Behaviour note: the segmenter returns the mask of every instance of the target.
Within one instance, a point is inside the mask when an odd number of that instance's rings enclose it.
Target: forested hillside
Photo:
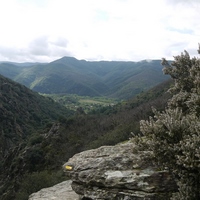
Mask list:
[[[109,61],[93,61],[78,60],[72,57],[64,57],[49,63],[32,63],[34,64],[26,63],[22,64],[10,63],[0,63],[0,74],[10,78],[24,85],[37,92],[49,94],[59,94],[63,93],[70,94],[75,94],[85,96],[104,96],[121,99],[128,99],[141,92],[145,91],[169,78],[163,75],[160,60],[145,61],[137,62]]]
[[[70,116],[73,112],[66,109],[59,104],[54,102],[52,99],[44,97],[30,90],[24,86],[10,80],[0,75],[0,105],[1,117],[0,126],[1,138],[0,142],[2,147],[7,144],[10,144],[14,142],[20,141],[20,139],[24,139],[29,136],[36,131],[44,127],[48,123],[53,121],[58,120],[59,117],[64,116]]]
[[[154,106],[158,109],[163,109],[170,94],[165,93],[171,83],[168,81],[147,92],[142,94],[127,102],[123,102],[114,106],[105,107],[87,114],[77,111],[74,115],[61,106],[55,103],[50,99],[42,97],[36,93],[31,91],[25,87],[1,76],[1,110],[2,114],[1,139],[2,149],[3,147],[2,161],[0,166],[1,170],[0,179],[0,195],[2,200],[7,200],[16,199],[20,200],[27,199],[28,195],[44,187],[48,187],[67,178],[61,173],[61,167],[63,163],[76,153],[88,149],[98,147],[102,145],[111,145],[128,139],[133,136],[130,132],[139,133],[139,120],[148,118],[146,117],[152,114],[150,106]]]
[[[72,111],[68,110],[64,107],[59,104],[54,102],[52,99],[43,97],[37,93],[32,91],[24,86],[17,83],[11,80],[0,75],[0,149],[1,147],[0,156],[0,167],[1,187],[3,182],[3,177],[7,177],[6,172],[7,170],[11,169],[15,164],[17,169],[18,167],[16,162],[17,151],[22,150],[27,143],[31,137],[36,137],[41,130],[49,129],[55,121],[59,120],[59,118],[68,117],[72,115]],[[6,164],[9,158],[11,162]],[[2,196],[2,190],[1,193]]]

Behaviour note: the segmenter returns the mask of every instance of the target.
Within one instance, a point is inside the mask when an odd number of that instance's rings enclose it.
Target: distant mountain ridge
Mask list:
[[[0,74],[12,79],[26,86],[35,91],[43,93],[52,94],[66,93],[69,94],[76,94],[84,96],[104,96],[122,99],[130,98],[135,95],[152,87],[169,78],[162,73],[162,67],[159,60],[146,61],[146,60],[138,62],[112,61],[92,61],[78,60],[73,57],[64,57],[49,63],[32,63],[34,64],[27,63],[27,65],[22,63],[18,64],[14,63],[0,63]]]

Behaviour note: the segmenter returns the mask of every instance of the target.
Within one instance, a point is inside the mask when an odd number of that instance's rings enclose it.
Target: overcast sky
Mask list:
[[[174,55],[178,55],[185,49],[193,56],[197,55],[198,42],[200,44],[200,0],[0,0],[0,61],[30,62],[49,62],[64,56],[72,56],[78,59],[93,60],[114,60],[137,61],[148,59],[160,59],[164,57],[168,59],[172,59]]]

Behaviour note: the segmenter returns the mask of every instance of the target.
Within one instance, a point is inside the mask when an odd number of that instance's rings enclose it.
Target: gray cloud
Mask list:
[[[64,56],[73,56],[73,55],[68,49],[68,41],[67,39],[62,37],[58,37],[53,39],[49,36],[41,36],[32,41],[29,46],[29,53],[32,58],[33,56],[35,60],[41,60],[45,58],[57,59]]]
[[[57,37],[59,38],[55,38],[57,39],[53,41],[50,43],[56,46],[66,48],[67,47],[69,42],[68,41],[66,38],[62,37]]]
[[[196,56],[197,56],[197,52],[198,46],[197,44],[196,49],[194,48],[188,48],[188,42],[175,42],[175,43],[168,45],[164,52],[165,56],[167,57],[171,57],[171,58],[178,55],[185,50],[189,53],[191,57]]]
[[[40,37],[39,37],[33,40],[30,44],[28,48],[29,48],[29,52],[34,55],[36,55],[45,56],[50,54],[48,39],[48,36],[42,36]]]
[[[0,59],[3,61],[20,61],[22,58],[24,62],[24,57],[26,57],[26,51],[22,50],[24,49],[19,49],[12,47],[10,47],[0,46]]]
[[[51,60],[54,60],[64,56],[74,56],[68,49],[68,40],[64,38],[60,37],[56,38],[52,41],[51,41],[50,37],[45,35],[46,36],[41,36],[32,40],[26,48],[16,48],[11,46],[9,47],[4,46],[0,46],[0,60],[3,61],[27,62],[35,61],[38,62],[43,62]]]

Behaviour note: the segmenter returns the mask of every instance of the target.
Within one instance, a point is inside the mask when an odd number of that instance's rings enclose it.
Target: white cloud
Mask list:
[[[0,35],[0,60],[21,61],[42,61],[47,62],[65,56],[73,56],[79,59],[96,60],[129,60],[158,59],[165,57],[169,59],[186,49],[192,54],[196,54],[197,49],[200,36],[200,26],[199,22],[200,16],[200,1],[196,0],[179,0],[175,1],[169,0],[108,0],[47,0],[0,0],[0,24],[1,28]]]

